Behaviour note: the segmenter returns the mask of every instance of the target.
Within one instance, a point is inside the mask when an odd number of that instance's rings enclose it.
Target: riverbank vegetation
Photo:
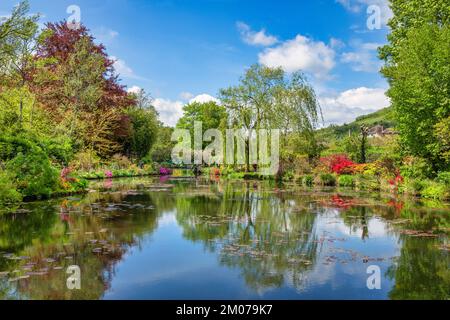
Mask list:
[[[450,198],[450,48],[449,9],[445,0],[434,1],[436,5],[430,7],[427,2],[391,0],[394,18],[390,22],[391,33],[388,44],[380,49],[380,56],[385,62],[382,72],[389,81],[392,106],[377,113],[359,118],[352,124],[322,128],[322,113],[314,90],[303,73],[286,74],[281,68],[270,68],[257,64],[250,67],[235,86],[219,90],[220,102],[192,103],[184,107],[184,114],[176,128],[192,130],[194,121],[202,121],[204,131],[211,129],[242,128],[249,130],[281,128],[279,173],[273,177],[260,176],[257,166],[250,164],[248,143],[246,148],[247,160],[246,165],[203,168],[203,172],[217,177],[242,178],[269,178],[295,182],[308,186],[342,186],[362,190],[387,191],[444,200]],[[171,140],[173,129],[162,124],[149,96],[145,91],[130,92],[121,83],[114,69],[114,60],[108,55],[105,47],[97,42],[85,26],[75,29],[65,22],[49,23],[41,30],[38,26],[39,17],[30,14],[27,1],[16,6],[11,14],[0,23],[0,206],[8,207],[23,200],[82,192],[87,188],[87,179],[172,174],[171,154],[174,144]]]

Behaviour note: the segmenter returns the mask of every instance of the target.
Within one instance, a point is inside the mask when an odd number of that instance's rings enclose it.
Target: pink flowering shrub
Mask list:
[[[159,170],[159,174],[162,176],[167,176],[172,174],[172,170],[169,168],[161,167]]]
[[[105,171],[105,177],[108,178],[113,178],[113,173],[112,172],[108,170],[109,171]]]

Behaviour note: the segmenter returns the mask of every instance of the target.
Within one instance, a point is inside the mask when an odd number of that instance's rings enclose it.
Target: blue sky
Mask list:
[[[282,67],[288,72],[303,70],[318,93],[323,110],[326,124],[350,122],[357,116],[388,106],[389,102],[384,94],[387,84],[378,71],[381,64],[377,58],[376,47],[385,43],[388,30],[385,23],[390,14],[386,0],[295,0],[291,1],[217,0],[30,0],[31,10],[42,14],[41,22],[67,20],[71,14],[66,11],[70,5],[77,5],[81,11],[81,22],[89,28],[97,39],[105,45],[109,54],[117,60],[116,67],[124,84],[131,88],[143,88],[151,94],[163,121],[171,125],[175,124],[181,113],[182,106],[192,100],[205,101],[216,96],[221,88],[236,84],[246,68],[255,63]],[[374,4],[380,9],[381,29],[370,30],[366,25],[368,17],[367,8]],[[7,14],[18,0],[2,0],[0,4],[0,16]]]

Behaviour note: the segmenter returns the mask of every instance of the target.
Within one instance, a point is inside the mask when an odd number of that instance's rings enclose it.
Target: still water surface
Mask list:
[[[186,179],[164,179],[147,178],[95,182],[91,184],[92,192],[84,196],[24,204],[16,215],[0,216],[0,299],[446,299],[450,298],[449,243],[450,206],[444,203],[408,201],[389,196],[357,193],[347,190],[311,190],[292,185],[280,185],[270,182],[217,181]],[[77,265],[81,270],[81,290],[67,289],[67,267]],[[380,267],[381,289],[368,290],[368,266]]]

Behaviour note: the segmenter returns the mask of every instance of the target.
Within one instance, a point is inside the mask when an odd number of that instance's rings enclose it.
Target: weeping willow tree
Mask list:
[[[240,80],[238,85],[220,90],[220,98],[223,105],[227,110],[229,126],[235,128],[242,128],[249,132],[260,129],[279,129],[281,133],[281,154],[293,145],[292,141],[297,141],[296,148],[300,145],[309,146],[301,150],[309,156],[313,156],[317,145],[314,136],[314,131],[321,118],[321,110],[314,91],[302,73],[298,72],[288,75],[280,68],[271,68],[256,64],[249,68]],[[249,170],[249,148],[247,143],[246,154],[246,169]]]

